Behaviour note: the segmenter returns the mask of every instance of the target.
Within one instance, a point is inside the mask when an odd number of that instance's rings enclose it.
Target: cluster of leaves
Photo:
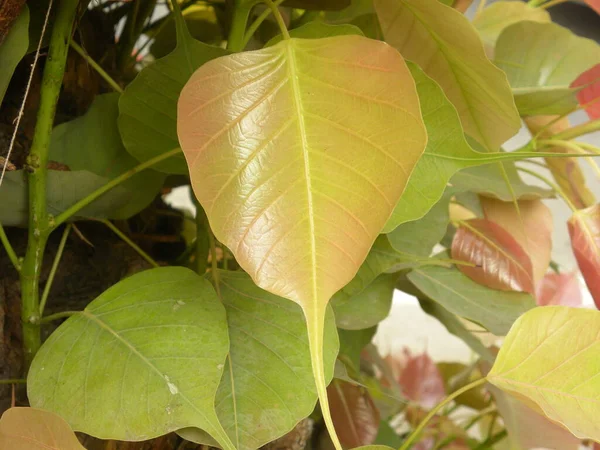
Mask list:
[[[578,266],[596,303],[600,308],[600,206],[586,185],[576,157],[600,154],[600,149],[573,138],[600,129],[600,46],[552,22],[546,8],[561,1],[500,1],[478,11],[472,23],[463,13],[470,2],[446,0],[196,1],[173,2],[167,15],[151,22],[156,1],[93,3],[84,14],[100,13],[124,28],[112,50],[117,54],[111,76],[76,43],[72,44],[107,83],[84,114],[53,128],[47,156],[66,170],[48,170],[45,203],[53,223],[90,219],[127,220],[147,207],[165,186],[190,185],[198,202],[197,220],[187,249],[178,261],[124,278],[60,325],[41,346],[28,371],[27,392],[31,408],[12,408],[0,419],[0,447],[25,449],[32,441],[63,449],[81,449],[71,429],[104,439],[140,441],[175,432],[189,441],[227,449],[254,450],[282,436],[309,415],[326,426],[320,445],[350,448],[374,444],[419,449],[487,449],[506,437],[511,448],[577,448],[582,439],[600,440],[597,417],[600,312],[581,307],[577,276],[551,264],[553,218],[543,200],[557,195],[574,210],[567,224]],[[434,364],[426,354],[381,358],[370,342],[379,323],[387,317],[396,288],[418,298],[422,308],[468,345],[478,357],[472,365]],[[0,188],[0,223],[5,226],[27,226],[34,197],[27,192],[30,166],[6,172]],[[15,68],[29,50],[29,36],[41,38],[25,6],[0,47],[0,100],[6,91]],[[500,147],[520,130],[523,120],[531,132],[530,143],[509,153]],[[440,402],[477,411],[467,424],[460,423]],[[503,340],[499,350],[472,332],[475,325]],[[591,121],[571,128],[568,115],[585,108]],[[533,171],[520,163],[535,156],[544,169]],[[475,439],[468,430],[477,423],[490,432]],[[520,173],[539,178],[546,186],[527,185]],[[13,252],[1,227],[0,236],[8,253]]]

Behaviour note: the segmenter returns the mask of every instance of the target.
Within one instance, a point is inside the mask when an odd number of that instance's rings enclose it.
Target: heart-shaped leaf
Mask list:
[[[474,266],[458,265],[459,270],[473,280],[493,289],[534,293],[534,286],[533,270],[531,260],[526,252],[512,235],[502,227],[494,222],[484,219],[474,219],[461,222],[453,238],[451,253],[453,259],[473,264]]]
[[[488,381],[546,415],[551,420],[561,424],[576,436],[583,439],[600,440],[600,429],[597,418],[600,413],[600,405],[598,401],[600,362],[600,341],[598,331],[600,327],[600,312],[594,310],[556,306],[534,308],[516,321],[501,348],[495,363],[487,377]]]
[[[572,88],[582,88],[577,94],[577,98],[581,106],[584,106],[587,113],[592,120],[600,118],[600,63],[590,69],[582,73],[571,85]]]
[[[565,306],[580,307],[582,304],[582,298],[578,272],[572,272],[570,273],[550,273],[546,274],[537,287],[536,297],[536,301],[539,306],[555,306],[560,305]]]
[[[219,271],[219,293],[227,314],[230,346],[229,355],[217,393],[216,402],[217,416],[238,450],[255,449],[284,435],[313,411],[317,398],[317,394],[312,374],[308,339],[301,308],[293,303],[262,290],[254,284],[248,275],[242,272]],[[339,347],[334,318],[329,313],[326,323],[324,349],[326,381],[330,381],[333,375],[333,368]],[[185,439],[202,443],[197,430],[188,429],[178,431]]]
[[[67,423],[59,416],[48,411],[33,408],[19,407],[14,407],[5,411],[0,419],[0,448],[8,450],[85,450]]]
[[[84,311],[70,318],[51,335],[34,358],[28,377],[28,398],[33,406],[53,411],[65,419],[73,429],[104,439],[131,440],[145,440],[192,425],[206,430],[227,450],[235,448],[220,424],[215,411],[214,402],[229,348],[225,310],[210,283],[188,269],[177,267],[164,267],[139,273],[123,280],[106,291],[88,305]]]
[[[177,46],[173,52],[144,68],[132,82],[128,84],[119,102],[119,115],[118,124],[124,145],[129,153],[139,161],[145,161],[179,147],[177,132],[177,101],[183,87],[195,70],[209,60],[228,54],[226,50],[205,44],[192,38],[178,9],[174,13],[177,41]],[[153,166],[156,170],[167,173],[187,174],[187,168],[182,154],[167,159]]]
[[[524,293],[500,291],[488,288],[472,280],[455,268],[430,266],[415,269],[408,274],[408,279],[420,290],[430,298],[440,304],[450,312],[481,325],[496,335],[502,336],[506,334],[516,319],[522,314],[536,305],[531,295]]]
[[[205,64],[195,73],[182,92],[178,110],[178,134],[189,166],[194,192],[205,210],[217,238],[231,249],[239,263],[263,289],[299,303],[306,316],[315,376],[323,410],[330,429],[322,360],[323,323],[327,304],[333,295],[353,278],[399,198],[414,167],[424,149],[426,137],[413,80],[401,56],[387,44],[358,36],[341,36],[315,40],[288,39],[266,49],[223,57]],[[352,108],[352,115],[345,112],[345,107]]]
[[[23,5],[21,12],[12,24],[10,29],[0,46],[0,66],[2,69],[0,72],[0,104],[1,104],[15,69],[17,65],[25,55],[28,49],[29,37],[28,33],[29,25],[29,10],[27,5]]]
[[[567,29],[553,23],[542,23],[530,21],[521,21],[506,28],[498,39],[495,52],[495,63],[505,71],[515,96],[515,101],[521,115],[526,116],[548,114],[565,114],[578,105],[576,96],[578,89],[570,87],[571,83],[583,72],[591,67],[600,60],[600,46],[592,40],[577,36]]]
[[[482,42],[476,30],[466,17],[456,10],[436,0],[375,0],[375,6],[386,41],[399,50],[404,57],[416,63],[443,88],[445,93],[457,109],[466,132],[482,144],[486,149],[495,151],[508,139],[517,133],[520,127],[520,121],[505,75],[489,61],[485,54]]]
[[[332,413],[332,418],[337,430],[340,430],[339,437],[343,445],[347,448],[353,448],[374,443],[377,436],[380,422],[380,414],[371,397],[368,391],[361,386],[340,380],[335,379],[330,385],[327,390]]]
[[[597,307],[600,308],[600,204],[597,204],[592,207],[576,211],[568,221],[568,226],[571,243],[572,248],[580,270]]]
[[[481,197],[480,202],[484,212],[485,218],[499,225],[505,230],[510,230],[511,235],[528,255],[531,261],[533,278],[536,286],[543,278],[549,266],[551,260],[553,220],[550,210],[541,200],[518,200],[518,211],[513,202],[505,202],[487,197]]]

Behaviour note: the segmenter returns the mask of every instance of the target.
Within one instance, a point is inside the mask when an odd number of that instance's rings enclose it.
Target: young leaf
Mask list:
[[[474,18],[473,23],[483,40],[488,56],[493,57],[496,41],[504,29],[511,25],[524,20],[539,22],[550,22],[550,15],[545,9],[533,7],[526,3],[518,1],[498,1],[488,6]]]
[[[219,286],[220,296],[227,313],[230,346],[229,353],[215,401],[218,418],[238,450],[255,449],[284,435],[313,410],[317,399],[317,394],[312,374],[307,333],[300,306],[269,293],[256,286],[247,274],[241,272],[219,271]],[[333,368],[339,346],[333,315],[328,313],[326,322],[324,350],[326,381],[330,381],[333,375]],[[201,442],[195,429],[179,430],[180,435],[193,442]]]
[[[59,416],[51,412],[33,408],[19,407],[12,407],[4,412],[0,420],[0,448],[8,450],[85,450],[67,423]]]
[[[183,90],[178,107],[178,134],[189,166],[194,192],[205,210],[217,238],[231,249],[239,263],[260,287],[300,304],[306,316],[315,376],[325,418],[329,423],[322,359],[323,323],[327,304],[334,293],[348,283],[356,273],[400,196],[411,172],[424,149],[426,137],[413,80],[401,56],[386,44],[359,36],[340,36],[316,40],[289,39],[267,49],[224,57],[207,63],[196,72]]]
[[[579,280],[577,272],[569,273],[550,273],[546,274],[537,287],[536,300],[538,306],[546,306],[557,305],[577,307],[582,307],[582,298]]]
[[[72,121],[60,125],[53,130],[50,147],[50,159],[65,164],[72,170],[86,170],[110,180],[118,176],[139,164],[123,147],[117,124],[119,94],[111,93],[97,96],[86,114]],[[113,207],[110,213],[110,217],[116,219],[126,219],[139,212],[151,203],[163,185],[165,176],[149,168],[125,181],[119,186],[130,191],[129,201],[120,208]]]
[[[131,83],[129,83],[119,101],[119,115],[118,124],[124,145],[129,153],[139,161],[144,161],[179,147],[177,132],[177,101],[184,85],[196,69],[208,61],[227,54],[226,50],[199,42],[192,38],[180,13],[175,13],[175,20],[177,39],[177,46],[173,52],[144,68]],[[187,174],[188,171],[182,154],[163,161],[153,166],[156,170],[167,173]]]
[[[49,337],[35,357],[28,376],[28,397],[32,405],[60,414],[76,430],[104,439],[131,440],[146,440],[184,427],[193,426],[206,430],[227,450],[235,448],[220,424],[215,411],[214,402],[229,348],[225,310],[210,283],[188,269],[177,267],[164,267],[139,273],[123,280],[106,291],[88,305],[84,311],[68,319]]]
[[[446,396],[444,381],[440,372],[433,360],[425,353],[414,356],[408,349],[404,349],[404,357],[401,363],[402,368],[398,380],[404,394],[407,398],[426,409],[431,409]]]
[[[488,150],[496,150],[508,139],[517,133],[520,127],[520,120],[504,73],[493,65],[486,57],[482,43],[475,29],[464,15],[436,0],[375,0],[375,5],[386,41],[399,50],[404,57],[420,65],[423,70],[441,86],[450,100],[457,109],[466,132],[478,141]]]
[[[584,0],[586,4],[596,11],[596,13],[600,14],[600,0]]]
[[[10,29],[0,46],[0,66],[3,70],[0,70],[0,106],[1,104],[15,69],[17,65],[26,54],[28,47],[29,38],[28,34],[29,22],[29,8],[24,4],[19,15],[11,25]]]
[[[487,219],[474,219],[461,222],[453,238],[451,253],[453,259],[474,264],[474,266],[458,265],[459,270],[473,280],[492,289],[533,293],[535,289],[531,259],[514,237],[498,224]]]
[[[479,324],[498,336],[502,336],[506,334],[516,319],[522,314],[535,306],[535,302],[529,294],[514,292],[507,292],[490,289],[473,281],[455,268],[449,268],[431,266],[415,269],[408,274],[408,279],[420,290],[433,300],[437,302],[450,312]]]
[[[370,444],[374,442],[377,436],[380,422],[380,415],[368,391],[364,388],[351,383],[339,380],[334,380],[328,388],[327,391],[332,413],[332,418],[337,430],[340,430],[339,437],[342,444],[347,448],[353,448]]]
[[[544,276],[549,266],[551,258],[553,223],[552,215],[549,208],[540,200],[522,200],[518,202],[519,207],[518,212],[513,202],[505,202],[486,197],[481,197],[480,201],[484,211],[485,218],[499,225],[506,230],[510,230],[510,234],[520,245],[527,254],[531,260],[534,285],[538,284]]]
[[[571,243],[572,248],[580,270],[597,307],[600,308],[600,203],[593,206],[582,210],[577,210],[568,221],[568,226]]]
[[[600,63],[590,69],[582,73],[571,85],[572,88],[582,88],[577,94],[577,98],[581,106],[584,106],[587,113],[592,120],[600,118],[600,96]]]
[[[541,23],[530,21],[521,21],[505,29],[498,39],[495,52],[495,63],[505,71],[515,96],[515,101],[521,115],[526,116],[548,114],[561,114],[569,112],[577,105],[577,88],[569,87],[577,76],[597,63],[600,59],[600,46],[592,40],[576,36],[569,30],[553,23]]]
[[[338,36],[351,35],[363,35],[361,29],[353,25],[349,24],[332,25],[322,22],[309,22],[309,23],[294,29],[289,32],[291,37],[302,39],[315,39]],[[281,34],[276,36],[267,42],[264,47],[270,47],[280,42],[284,39]]]
[[[550,420],[560,423],[577,437],[584,439],[600,440],[600,427],[597,420],[600,408],[598,400],[600,361],[598,330],[600,326],[600,312],[594,310],[556,306],[534,308],[517,320],[503,343],[495,363],[487,378],[489,382],[546,415]]]

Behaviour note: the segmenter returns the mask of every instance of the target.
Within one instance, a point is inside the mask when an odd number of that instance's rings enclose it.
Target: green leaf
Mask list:
[[[524,21],[547,22],[551,21],[550,14],[544,9],[537,7],[533,7],[526,3],[512,0],[514,1],[498,1],[486,7],[481,13],[477,14],[472,23],[479,33],[482,39],[488,55],[493,55],[497,39],[505,28],[518,22]]]
[[[353,0],[350,6],[340,11],[325,12],[324,19],[327,23],[334,24],[344,24],[348,23],[361,29],[364,35],[370,38],[381,40],[383,37],[377,16],[374,9],[372,0]]]
[[[56,216],[80,200],[106,184],[109,180],[86,170],[68,171],[48,170],[46,191],[48,213]],[[27,180],[25,170],[6,172],[0,192],[0,223],[6,226],[27,226],[29,210]],[[78,218],[118,218],[112,215],[127,210],[132,202],[139,201],[141,194],[127,189],[122,186],[117,186],[78,212],[71,220]]]
[[[505,74],[489,61],[485,54],[482,42],[473,26],[462,13],[436,0],[375,0],[375,5],[386,41],[399,50],[403,56],[421,66],[428,75],[438,82],[459,113],[465,131],[483,145],[486,149],[495,151],[508,139],[517,133],[521,124]]]
[[[331,434],[322,364],[323,323],[327,305],[332,296],[353,278],[399,198],[410,175],[425,146],[426,139],[413,80],[401,56],[386,44],[359,36],[339,36],[317,40],[289,39],[266,49],[227,56],[210,62],[197,71],[183,90],[178,112],[179,137],[188,162],[194,191],[206,212],[218,240],[230,248],[242,268],[250,274],[258,286],[300,304],[306,316],[315,376],[322,408]]]
[[[600,311],[558,306],[546,306],[534,309],[523,315],[514,325],[503,343],[495,363],[487,378],[489,382],[541,412],[551,420],[561,424],[576,436],[582,439],[600,440],[600,427],[597,420],[600,410],[598,399],[600,363],[599,341]]]
[[[0,79],[0,104],[1,104],[15,69],[17,65],[25,55],[27,51],[29,40],[28,32],[29,28],[29,10],[27,5],[23,5],[20,15],[15,20],[11,25],[10,29],[4,40],[0,45]]]
[[[65,164],[72,170],[86,170],[109,180],[118,176],[138,165],[137,161],[127,153],[123,146],[117,125],[119,93],[111,93],[97,96],[86,114],[74,120],[58,126],[52,131],[49,159]],[[151,169],[147,169],[137,174],[119,185],[130,192],[129,201],[121,208],[113,208],[110,212],[110,217],[114,219],[126,219],[140,211],[150,204],[159,192],[166,176]]]
[[[34,358],[28,377],[28,398],[33,406],[55,412],[64,418],[74,429],[100,438],[135,441],[149,439],[188,426],[200,427],[206,430],[228,450],[235,449],[219,422],[215,410],[215,395],[222,376],[229,347],[225,310],[210,283],[188,269],[177,267],[165,267],[142,272],[125,279],[103,293],[81,312],[70,318],[51,335]]]
[[[307,332],[305,327],[301,308],[295,304],[265,291],[256,286],[248,275],[242,272],[219,271],[219,289],[227,314],[229,329],[230,351],[216,399],[217,416],[238,450],[255,449],[282,436],[313,411],[317,398],[316,388],[312,374]],[[339,346],[334,318],[330,311],[326,323],[324,352],[327,384],[332,380],[333,369]],[[178,432],[187,439],[202,443],[197,430],[188,429]]]
[[[370,343],[377,329],[374,325],[374,327],[358,330],[345,330],[341,329],[338,331],[340,340],[340,347],[339,356],[340,360],[351,367],[356,375],[360,372],[360,359],[363,348]]]
[[[378,434],[375,441],[376,447],[383,447],[380,450],[386,449],[390,447],[395,448],[399,448],[402,443],[402,440],[395,430],[389,425],[387,421],[381,421]]]
[[[349,6],[352,0],[286,0],[283,5],[289,7],[305,9],[325,10],[332,11],[341,10]]]
[[[310,22],[304,25],[294,29],[289,32],[290,36],[294,38],[305,39],[314,39],[348,35],[363,35],[361,29],[351,24],[332,25],[322,22],[314,21],[316,22]],[[264,47],[270,47],[282,41],[284,36],[278,35],[267,42]]]
[[[421,291],[452,313],[479,324],[498,336],[502,336],[506,334],[516,319],[522,314],[536,305],[531,295],[523,293],[498,291],[486,287],[476,283],[463,274],[456,267],[449,268],[434,266],[415,269],[408,274],[408,279]]]
[[[582,73],[600,61],[600,46],[592,40],[576,36],[569,30],[553,23],[541,23],[526,21],[512,25],[504,30],[497,42],[495,54],[495,62],[507,75],[514,94],[516,103],[521,115],[525,116],[536,115],[563,114],[569,112],[578,105],[576,94],[582,88],[571,88],[570,84]]]
[[[177,102],[183,87],[196,69],[212,59],[228,54],[226,50],[199,42],[192,38],[183,20],[176,15],[177,45],[173,52],[144,68],[126,88],[119,101],[119,111],[118,126],[126,149],[133,157],[142,162],[179,147],[177,132]],[[153,166],[156,170],[167,173],[182,174],[189,173],[182,154],[170,158]]]

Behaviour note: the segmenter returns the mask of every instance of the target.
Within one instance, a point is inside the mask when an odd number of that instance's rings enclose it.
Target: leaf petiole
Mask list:
[[[518,167],[518,170],[528,174],[542,181],[554,190],[565,202],[574,213],[577,209],[568,197],[566,193],[555,183],[546,177],[536,172],[526,168]]]
[[[0,224],[0,241],[4,247],[8,255],[11,262],[17,271],[20,272],[21,268],[21,264],[17,255],[9,241],[7,236],[1,223]]]
[[[290,40],[290,35],[286,25],[280,12],[277,5],[271,0],[262,0],[271,10],[277,22],[281,32],[285,40]]]
[[[39,311],[39,315],[42,316],[49,294],[59,264],[65,247],[66,242],[72,227],[71,223],[65,227],[54,259],[54,260],[45,286],[42,295],[40,302]]]
[[[248,29],[244,35],[242,49],[246,47],[252,37],[256,32],[260,26],[272,12],[272,9],[268,8],[259,16],[255,20]],[[284,0],[277,0],[273,4],[278,7]]]

